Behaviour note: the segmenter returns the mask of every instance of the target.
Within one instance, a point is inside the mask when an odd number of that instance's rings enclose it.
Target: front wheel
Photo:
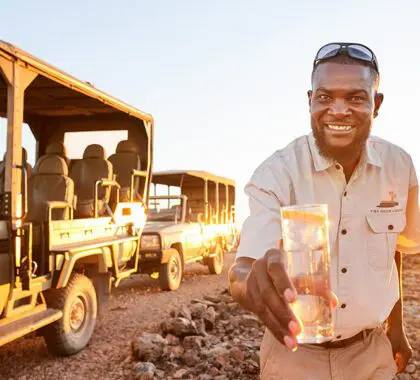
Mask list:
[[[67,356],[75,354],[84,348],[89,342],[93,333],[97,317],[97,298],[94,285],[89,278],[81,274],[76,273],[71,278],[65,288],[56,289],[52,289],[45,294],[48,308],[63,310],[63,317],[59,320],[47,326],[43,329],[43,333],[48,349],[53,353],[59,355]]]
[[[220,243],[217,243],[215,247],[213,252],[214,256],[212,257],[207,258],[207,265],[211,274],[219,274],[222,272],[224,264],[224,253]]]
[[[179,253],[176,249],[171,249],[170,257],[167,263],[161,265],[159,273],[159,283],[162,290],[169,290],[173,291],[179,288],[182,279],[183,273],[183,265],[181,257]]]

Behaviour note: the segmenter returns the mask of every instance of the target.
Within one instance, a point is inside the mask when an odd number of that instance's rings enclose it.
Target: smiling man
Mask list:
[[[404,357],[399,369],[403,370],[411,351],[403,330],[400,303],[394,308],[400,296],[399,291],[398,269],[394,261],[394,252],[415,253],[420,251],[420,237],[418,225],[418,187],[416,174],[410,156],[400,148],[384,140],[370,135],[373,119],[377,116],[384,97],[378,92],[379,72],[377,59],[369,48],[360,44],[332,43],[324,46],[319,50],[314,61],[312,76],[312,90],[308,91],[312,133],[297,139],[284,148],[276,152],[258,167],[246,187],[250,206],[250,215],[244,224],[236,260],[229,273],[230,289],[234,299],[261,318],[267,328],[261,347],[261,379],[352,379],[392,379],[397,370],[393,351]],[[289,305],[298,296],[283,266],[283,251],[276,248],[281,238],[280,206],[322,203],[328,204],[330,222],[331,278],[332,289],[340,301],[335,301],[335,336],[331,341],[319,344],[297,345],[296,337],[301,329]],[[388,331],[384,331],[384,322],[388,319]]]

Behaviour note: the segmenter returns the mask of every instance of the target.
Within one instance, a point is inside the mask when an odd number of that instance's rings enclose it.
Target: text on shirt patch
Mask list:
[[[375,213],[392,213],[399,212],[403,211],[403,208],[395,208],[400,204],[395,200],[396,198],[396,194],[394,191],[390,191],[389,194],[391,199],[389,200],[380,201],[380,202],[376,207],[378,208],[374,209],[371,209],[370,212]]]

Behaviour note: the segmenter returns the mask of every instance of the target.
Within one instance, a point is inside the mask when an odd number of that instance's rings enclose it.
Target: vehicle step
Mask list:
[[[63,314],[62,311],[54,309],[45,309],[41,311],[38,311],[23,318],[14,321],[0,327],[0,346],[1,346],[38,329],[51,323],[61,318]]]

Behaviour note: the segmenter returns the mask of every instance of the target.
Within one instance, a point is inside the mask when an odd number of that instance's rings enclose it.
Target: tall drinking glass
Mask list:
[[[292,310],[300,320],[303,327],[302,331],[297,337],[298,343],[319,343],[331,340],[334,335],[334,330],[331,305],[329,297],[330,291],[330,254],[328,234],[328,208],[326,204],[315,204],[284,207],[281,208],[281,217],[283,246],[286,256],[285,264],[287,272],[293,283],[298,293],[297,301],[291,304]]]

